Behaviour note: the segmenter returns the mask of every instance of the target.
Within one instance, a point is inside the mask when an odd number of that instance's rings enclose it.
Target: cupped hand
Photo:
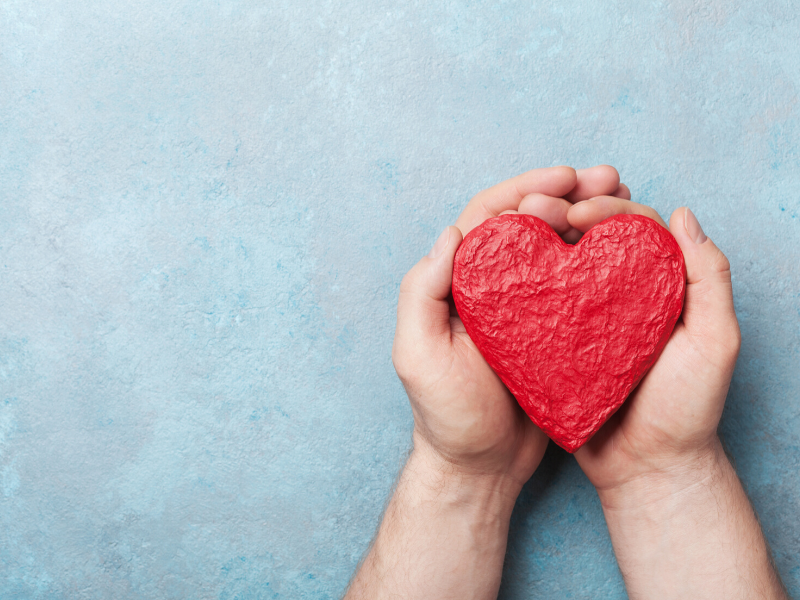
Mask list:
[[[604,504],[614,503],[615,494],[624,493],[627,483],[640,485],[642,479],[668,477],[691,469],[705,458],[719,453],[720,443],[716,434],[740,345],[740,333],[734,309],[729,261],[703,232],[696,218],[688,208],[679,208],[672,214],[668,228],[676,239],[684,255],[687,272],[687,286],[683,312],[662,354],[622,407],[575,456],[583,470],[597,489]],[[604,219],[617,214],[642,214],[668,226],[653,209],[621,198],[608,196],[590,199],[567,208],[566,221],[573,229],[582,234]]]
[[[621,198],[630,197],[626,187],[620,184],[617,171],[611,167],[601,166],[580,171],[565,167],[534,170],[499,184],[476,195],[461,214],[454,227],[448,227],[439,238],[428,256],[422,259],[404,278],[400,289],[397,326],[392,356],[396,370],[408,393],[415,420],[415,451],[421,449],[462,472],[506,478],[517,491],[532,474],[544,453],[548,440],[526,415],[480,354],[451,305],[450,294],[454,257],[463,236],[487,219],[508,212],[534,210],[568,239],[580,234],[566,223],[561,210],[577,202],[603,194],[611,194]]]

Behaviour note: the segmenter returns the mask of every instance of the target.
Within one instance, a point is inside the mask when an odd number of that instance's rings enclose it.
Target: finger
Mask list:
[[[535,193],[525,197],[520,204],[519,213],[533,215],[548,223],[567,243],[576,243],[582,234],[570,225],[567,219],[567,212],[573,205],[562,198],[557,198],[543,194]]]
[[[397,341],[411,341],[416,345],[431,339],[449,334],[449,325],[450,313],[448,299],[451,287],[454,257],[462,238],[460,230],[450,225],[442,233],[427,256],[418,262],[406,275],[401,283],[398,304]]]
[[[619,172],[614,167],[607,165],[601,165],[590,168],[576,171],[577,181],[575,187],[563,197],[571,203],[583,201],[598,196],[611,195],[618,189],[620,182]]]
[[[653,208],[616,197],[612,196],[602,196],[573,205],[569,210],[567,217],[571,226],[584,233],[597,224],[609,217],[620,214],[637,214],[651,218],[666,228],[666,223]]]
[[[576,185],[577,177],[575,170],[570,167],[560,166],[549,168],[532,170],[496,185],[475,195],[456,221],[456,225],[464,235],[487,219],[497,216],[505,210],[517,210],[522,199],[529,194],[537,192],[557,197],[563,196],[572,190]]]
[[[508,214],[518,214],[519,211],[515,210],[506,210],[502,212],[497,216],[500,216]]]
[[[620,184],[616,191],[612,194],[613,196],[627,200],[631,200],[631,194],[630,190],[626,184],[620,183]]]
[[[670,230],[683,252],[687,274],[687,286],[682,320],[690,334],[705,337],[719,343],[720,347],[733,350],[732,356],[734,360],[739,347],[740,335],[734,308],[731,279],[730,264],[726,257],[704,233],[696,217],[688,208],[680,208],[673,212],[670,221]]]
[[[561,236],[564,242],[571,244],[576,244],[580,240],[582,236],[582,232],[572,227],[570,230]]]
[[[535,216],[548,223],[557,233],[561,234],[567,231],[571,228],[567,219],[567,214],[568,210],[572,205],[564,199],[551,196],[539,193],[534,193],[527,196],[522,200],[519,206],[519,213]]]

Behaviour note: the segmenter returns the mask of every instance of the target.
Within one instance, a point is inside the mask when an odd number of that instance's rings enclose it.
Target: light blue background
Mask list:
[[[723,0],[568,2],[255,2],[2,0],[0,12],[0,598],[131,598],[338,598],[369,542],[409,445],[411,413],[390,361],[398,282],[477,190],[536,166],[614,164],[639,200],[667,215],[677,206],[690,205],[709,235],[731,258],[744,343],[721,428],[791,593],[800,596],[800,354],[800,12],[794,0],[759,0],[740,6]],[[595,493],[570,456],[552,449],[521,497],[514,519],[501,598],[622,598],[625,594]]]

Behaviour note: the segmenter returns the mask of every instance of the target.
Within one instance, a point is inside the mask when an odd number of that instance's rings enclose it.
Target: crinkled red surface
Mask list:
[[[566,245],[547,223],[531,215],[506,215],[488,220],[467,235],[456,253],[452,288],[455,305],[471,339],[532,420],[561,447],[572,453],[585,443],[622,404],[662,351],[681,313],[685,289],[685,269],[682,251],[671,234],[654,220],[636,215],[616,215],[595,226],[575,245]]]

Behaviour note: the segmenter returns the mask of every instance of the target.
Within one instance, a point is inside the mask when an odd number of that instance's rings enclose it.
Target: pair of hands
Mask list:
[[[432,249],[404,278],[400,290],[397,327],[392,357],[395,367],[408,393],[415,420],[414,449],[429,462],[480,485],[502,490],[511,504],[540,462],[549,440],[525,414],[473,344],[449,300],[454,256],[463,236],[487,219],[505,213],[531,214],[545,220],[567,243],[574,243],[594,225],[615,214],[641,214],[667,226],[654,209],[630,201],[630,193],[613,167],[601,166],[577,171],[566,166],[530,171],[475,195],[453,226],[444,231]],[[605,509],[621,507],[643,483],[672,495],[684,480],[688,486],[697,480],[686,474],[720,452],[716,431],[739,349],[740,335],[733,304],[729,262],[704,233],[694,216],[686,207],[675,210],[668,227],[684,253],[688,282],[683,313],[659,359],[619,411],[574,456],[598,492]]]
[[[531,171],[476,195],[453,226],[447,228],[431,250],[404,278],[400,293],[393,360],[409,396],[415,420],[414,449],[397,483],[376,537],[348,591],[346,598],[496,598],[499,589],[511,513],[522,486],[537,468],[549,441],[525,414],[473,344],[449,300],[454,256],[463,236],[486,219],[512,211],[542,217],[568,242],[575,242],[594,225],[615,214],[634,212],[666,225],[654,210],[630,201],[630,194],[613,168],[602,166],[580,171],[562,167]],[[630,598],[788,598],[770,561],[769,550],[749,501],[715,434],[740,345],[728,260],[705,235],[692,212],[682,207],[673,213],[669,228],[684,254],[688,282],[683,313],[659,359],[619,411],[574,455],[600,496],[614,551]]]

